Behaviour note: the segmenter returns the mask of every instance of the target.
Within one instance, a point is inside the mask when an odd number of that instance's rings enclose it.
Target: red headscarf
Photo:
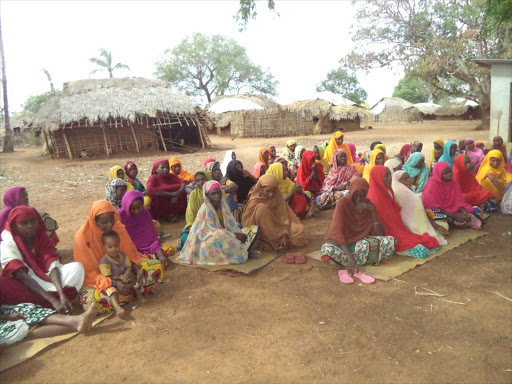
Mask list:
[[[402,146],[402,147],[399,154],[400,157],[403,157],[403,162],[405,163],[408,159],[411,154],[411,144],[406,144]]]
[[[11,211],[6,224],[6,228],[11,234],[17,247],[23,258],[23,262],[16,260],[8,262],[3,271],[2,277],[6,277],[12,275],[15,271],[23,269],[27,270],[26,266],[32,269],[37,276],[44,281],[51,282],[50,278],[46,275],[52,262],[59,260],[54,246],[46,231],[45,225],[40,215],[33,207],[25,206],[18,206]],[[17,230],[15,224],[31,218],[36,218],[38,224],[35,236],[34,250],[30,249],[24,242],[21,236]]]
[[[370,186],[368,194],[368,198],[375,206],[380,219],[384,227],[386,235],[395,237],[397,242],[396,251],[399,252],[410,250],[420,244],[429,249],[435,248],[439,246],[438,240],[426,233],[422,235],[418,235],[411,232],[406,228],[402,221],[400,212],[401,208],[394,198],[394,193],[391,186],[384,186],[383,179],[389,168],[379,165],[375,165],[371,171],[370,180]]]
[[[215,158],[211,157],[209,157],[205,159],[204,164],[205,169],[206,167],[210,162],[214,162],[216,161]]]
[[[167,216],[173,214],[180,215],[185,213],[187,202],[185,193],[180,194],[177,203],[170,205],[170,198],[160,197],[156,196],[156,193],[161,191],[166,192],[177,192],[185,181],[170,172],[165,176],[159,176],[157,173],[157,169],[160,164],[169,164],[168,160],[158,160],[153,163],[152,171],[147,183],[147,190],[146,194],[151,197],[151,202],[150,211],[154,218]]]
[[[134,180],[129,177],[128,174],[129,169],[133,166],[137,167],[136,166],[135,162],[129,161],[124,165],[125,176],[128,181],[132,184],[134,183]]]
[[[464,208],[468,212],[473,212],[473,207],[465,201],[458,183],[454,180],[448,181],[443,181],[441,177],[444,169],[452,167],[446,162],[437,162],[433,168],[433,176],[427,182],[422,194],[422,199],[425,209],[441,209],[452,214],[458,212],[460,208]]]
[[[315,158],[316,156],[315,152],[311,151],[305,151],[302,157],[302,160],[297,173],[296,182],[304,187],[304,189],[310,191],[313,186],[318,194],[323,184],[325,177],[323,170],[323,167],[320,163],[315,163]],[[311,180],[310,178],[312,171],[312,166],[314,163],[316,164],[319,182],[315,180]]]
[[[465,154],[462,154],[455,157],[453,171],[453,179],[458,183],[465,201],[473,206],[479,206],[494,196],[490,191],[482,189],[482,188],[476,179],[473,173],[467,170],[465,163]]]

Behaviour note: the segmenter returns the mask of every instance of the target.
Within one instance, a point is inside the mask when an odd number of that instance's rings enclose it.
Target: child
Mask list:
[[[100,259],[99,266],[100,272],[103,276],[110,277],[112,281],[112,288],[110,293],[111,303],[115,310],[118,317],[122,318],[126,318],[126,313],[122,308],[120,304],[119,293],[115,288],[119,282],[128,283],[131,287],[136,297],[143,303],[147,301],[142,295],[141,289],[144,284],[144,279],[143,270],[133,266],[126,254],[120,250],[120,239],[117,232],[113,231],[102,235],[102,243],[106,254]]]

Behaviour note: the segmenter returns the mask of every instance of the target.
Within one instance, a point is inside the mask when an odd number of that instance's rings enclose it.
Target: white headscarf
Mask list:
[[[227,167],[229,163],[233,160],[232,158],[232,154],[236,151],[232,150],[227,150],[229,151],[226,151],[223,162],[222,162],[220,167],[222,172],[223,176],[225,176],[227,172]]]

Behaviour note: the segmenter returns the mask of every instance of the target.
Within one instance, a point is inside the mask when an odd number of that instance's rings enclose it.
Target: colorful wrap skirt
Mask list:
[[[390,236],[369,236],[347,246],[354,257],[357,265],[377,265],[383,260],[390,260],[395,251],[396,241],[394,237]],[[322,261],[329,263],[333,262],[341,266],[347,266],[348,262],[348,257],[345,253],[340,245],[332,242],[327,242],[322,245],[321,252]]]
[[[0,306],[0,315],[7,315],[15,313],[21,314],[26,318],[14,321],[4,320],[0,320],[0,345],[4,344],[11,345],[24,339],[28,335],[31,330],[31,327],[35,326],[48,317],[56,313],[56,311],[52,309],[46,308],[30,303],[25,303],[12,306],[8,305]]]

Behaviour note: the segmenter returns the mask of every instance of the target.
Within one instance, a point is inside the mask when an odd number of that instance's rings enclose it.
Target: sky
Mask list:
[[[355,21],[355,10],[350,1],[276,1],[276,9],[279,15],[268,10],[264,1],[257,2],[257,19],[249,22],[247,29],[241,33],[234,18],[239,4],[238,0],[176,1],[31,1],[1,0],[0,7],[6,62],[9,102],[11,112],[21,112],[21,106],[29,96],[49,91],[49,84],[41,69],[45,68],[51,73],[55,87],[61,89],[64,82],[82,79],[108,77],[107,72],[90,74],[96,67],[87,59],[98,56],[99,47],[112,51],[113,63],[121,62],[130,66],[130,71],[113,72],[116,77],[134,76],[154,79],[155,63],[161,59],[166,49],[172,49],[190,34],[197,32],[209,35],[220,34],[234,39],[246,48],[249,58],[255,63],[269,69],[279,82],[278,95],[273,99],[283,104],[308,98],[330,70],[338,67],[340,59],[355,46],[349,35]],[[357,73],[360,84],[368,93],[370,107],[383,97],[390,96],[403,74],[402,68],[386,69]]]

